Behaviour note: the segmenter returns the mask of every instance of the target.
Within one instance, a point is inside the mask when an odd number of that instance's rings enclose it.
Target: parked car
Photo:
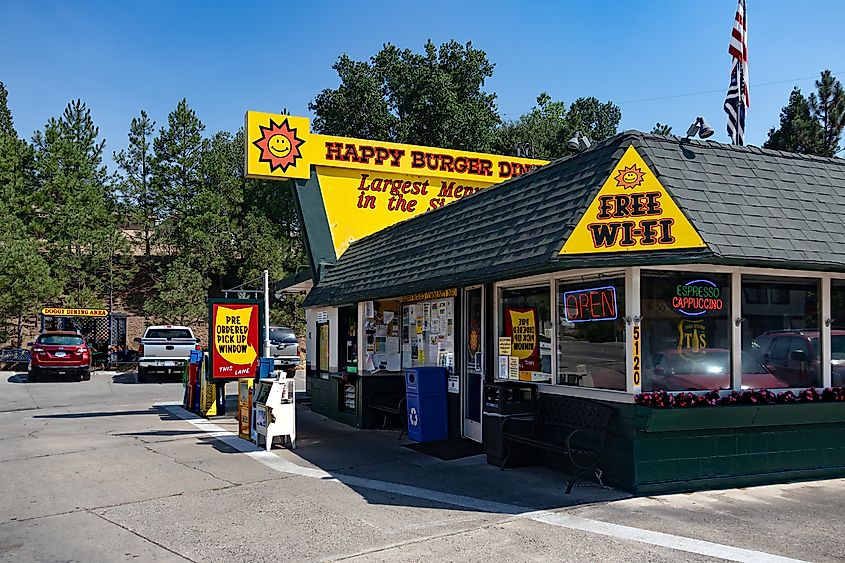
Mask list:
[[[169,325],[149,326],[145,332],[144,337],[135,340],[140,342],[138,353],[137,382],[142,383],[148,381],[151,375],[181,375],[185,365],[189,360],[191,351],[201,349],[190,327]]]
[[[43,375],[48,374],[68,376],[72,376],[81,380],[90,380],[91,362],[91,351],[84,337],[73,331],[48,331],[39,335],[34,343],[27,343],[31,350],[28,366],[28,382],[35,382]]]
[[[821,385],[821,341],[819,331],[805,330],[785,330],[787,331],[768,332],[754,339],[751,345],[751,353],[775,375],[788,383],[790,387],[805,387]],[[832,385],[845,385],[845,330],[831,330],[831,341]]]
[[[731,355],[728,349],[704,349],[696,353],[679,351],[674,349],[661,352],[656,359],[652,377],[645,380],[651,383],[649,391],[656,390],[679,391],[721,389],[728,389],[731,385]],[[765,389],[787,387],[786,383],[773,374],[750,354],[743,351],[741,355],[742,371],[742,389]]]
[[[291,371],[295,370],[300,361],[299,350],[299,341],[294,331],[288,327],[278,326],[271,326],[269,330],[270,348],[270,354],[274,359],[274,369],[279,370]]]

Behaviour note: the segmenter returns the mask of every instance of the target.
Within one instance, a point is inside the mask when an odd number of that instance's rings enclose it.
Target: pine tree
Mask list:
[[[820,79],[815,82],[817,92],[809,95],[809,106],[812,116],[817,120],[821,127],[821,148],[819,154],[826,156],[832,156],[839,151],[839,143],[845,124],[845,93],[841,84],[828,69],[821,73]]]
[[[0,82],[0,135],[8,135],[17,137],[17,133],[14,128],[12,116],[10,109],[8,107],[8,93],[4,84],[1,80]]]
[[[53,279],[49,266],[41,253],[41,247],[32,235],[33,211],[31,199],[35,184],[33,151],[26,141],[19,139],[13,125],[12,115],[7,105],[7,91],[0,81],[0,215],[4,224],[0,230],[0,342],[16,332],[13,327],[20,326],[22,318],[44,304],[58,293],[58,286]],[[17,346],[21,345],[19,333],[17,334]],[[15,319],[15,323],[9,323],[8,319]]]
[[[42,132],[36,132],[35,137],[38,190],[34,202],[42,219],[38,236],[47,243],[51,268],[64,287],[68,305],[90,306],[103,304],[110,282],[103,274],[112,270],[112,262],[115,256],[125,252],[125,247],[115,235],[116,225],[109,176],[101,161],[105,142],[98,139],[99,132],[86,105],[79,99],[68,104],[60,119],[51,118]]]
[[[130,125],[128,148],[114,154],[114,159],[121,172],[120,195],[129,208],[129,218],[140,226],[145,256],[150,257],[157,210],[151,188],[151,137],[154,131],[155,122],[151,120],[145,111],[141,110],[139,117],[133,118]]]
[[[770,129],[767,140],[763,146],[767,148],[804,154],[821,154],[822,150],[821,142],[822,132],[818,122],[812,117],[809,104],[799,88],[795,87],[790,95],[788,105],[781,110],[779,127]]]
[[[167,127],[162,127],[153,144],[154,150],[152,188],[156,207],[160,212],[159,225],[166,241],[172,243],[169,237],[187,210],[187,204],[200,185],[200,167],[205,143],[202,137],[205,127],[187,103],[187,99],[182,99],[168,116]]]
[[[826,70],[821,73],[820,79],[815,82],[816,92],[805,98],[796,86],[791,93],[788,104],[781,111],[779,127],[770,129],[768,138],[763,147],[787,151],[831,157],[840,151],[839,142],[845,127],[845,92],[840,82],[834,78],[830,71]]]

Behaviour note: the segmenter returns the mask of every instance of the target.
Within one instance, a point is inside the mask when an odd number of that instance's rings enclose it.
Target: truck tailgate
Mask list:
[[[196,341],[193,339],[148,339],[146,338],[141,340],[144,347],[143,354],[144,358],[167,359],[189,359],[191,351],[195,349]]]

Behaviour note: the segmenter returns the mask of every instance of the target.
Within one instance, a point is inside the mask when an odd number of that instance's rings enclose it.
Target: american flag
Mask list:
[[[733,59],[730,84],[724,103],[724,108],[728,116],[727,131],[733,144],[744,145],[745,120],[746,111],[749,106],[748,83],[748,62],[746,0],[739,0],[728,51]]]

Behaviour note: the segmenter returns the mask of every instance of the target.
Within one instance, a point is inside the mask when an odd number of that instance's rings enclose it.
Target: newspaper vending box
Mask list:
[[[296,432],[295,415],[295,380],[291,378],[269,379],[259,379],[255,384],[253,408],[253,426],[256,433],[256,445],[260,445],[261,437],[264,437],[266,450],[271,450],[274,438],[278,437],[282,438],[283,446],[286,441],[291,449],[295,449]]]

